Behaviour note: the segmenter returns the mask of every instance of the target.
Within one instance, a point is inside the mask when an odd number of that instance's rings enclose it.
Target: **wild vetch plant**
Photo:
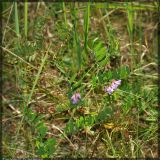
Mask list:
[[[112,94],[118,87],[121,83],[121,80],[116,80],[118,81],[113,81],[111,85],[107,87],[105,85],[104,90],[106,92],[108,92],[108,94]]]
[[[74,93],[72,97],[71,96],[71,100],[72,104],[76,104],[80,101],[81,97],[80,93]]]

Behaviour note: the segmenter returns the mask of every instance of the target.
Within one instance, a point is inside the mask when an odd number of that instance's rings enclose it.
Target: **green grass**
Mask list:
[[[4,60],[3,79],[3,102],[4,108],[2,126],[3,124],[3,156],[6,158],[30,158],[28,157],[49,158],[65,157],[74,158],[91,158],[95,157],[108,158],[157,158],[158,154],[157,133],[158,129],[157,124],[157,118],[158,114],[157,105],[158,100],[157,71],[157,60],[155,54],[157,47],[154,43],[157,40],[155,35],[157,22],[157,3],[129,2],[96,3],[92,2],[83,3],[79,2],[33,3],[26,2],[24,3],[3,3],[3,43]],[[104,91],[104,86],[110,86],[113,80],[122,80],[121,86],[110,95]],[[80,93],[81,98],[76,105],[72,104],[71,97],[76,93]],[[21,31],[25,31],[23,35]]]
[[[19,22],[18,11],[17,2],[14,3],[15,13],[15,28],[16,34],[19,38],[20,35],[19,28]]]
[[[67,18],[66,11],[65,2],[62,2],[63,11],[64,15],[64,19],[66,28],[67,28]]]
[[[85,51],[87,49],[88,39],[89,26],[90,14],[90,2],[88,2],[84,17],[84,38],[85,36],[84,41],[84,45]]]
[[[27,38],[28,30],[28,5],[27,0],[24,5],[24,33]]]

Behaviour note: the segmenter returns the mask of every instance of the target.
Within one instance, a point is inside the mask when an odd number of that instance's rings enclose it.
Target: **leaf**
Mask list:
[[[80,119],[76,120],[76,126],[79,128],[83,128],[84,124],[84,119],[81,115]]]
[[[36,125],[44,118],[44,115],[40,115],[36,117],[32,122],[35,126]]]
[[[85,117],[85,126],[92,126],[94,124],[95,120],[95,116],[94,116],[88,115],[90,116]]]
[[[43,137],[45,136],[48,129],[43,122],[40,122],[37,127],[38,133],[39,133],[41,138],[45,138]]]
[[[37,151],[37,154],[42,156],[46,154],[46,152],[44,146],[40,146],[39,148],[38,146],[36,153]]]
[[[76,126],[74,121],[71,119],[67,124],[65,130],[66,133],[69,134],[75,132],[75,126]]]
[[[29,110],[27,116],[28,119],[31,123],[36,117],[36,113],[32,112],[34,111]]]
[[[54,138],[51,138],[47,139],[46,143],[45,141],[46,148],[48,155],[52,155],[55,151],[56,140]]]
[[[91,80],[92,86],[95,87],[97,86],[98,78],[97,76],[93,76]]]
[[[98,39],[95,39],[92,43],[92,47],[95,57],[96,62],[101,66],[103,66],[107,64],[109,60],[109,55],[106,48],[103,43],[103,42]]]

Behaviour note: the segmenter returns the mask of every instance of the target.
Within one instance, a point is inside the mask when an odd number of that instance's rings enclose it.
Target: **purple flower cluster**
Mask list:
[[[80,93],[76,93],[72,95],[74,96],[71,97],[72,104],[77,104],[78,102],[81,98],[81,97]]]
[[[118,81],[114,80],[111,85],[107,87],[107,86],[104,87],[104,91],[107,92],[109,93],[107,94],[112,94],[118,87],[121,83],[121,80],[116,80]],[[76,104],[80,101],[81,97],[80,93],[74,93],[71,98],[71,100],[72,104]]]
[[[121,80],[116,80],[118,81],[113,81],[111,85],[108,87],[105,86],[104,91],[107,92],[109,93],[107,94],[112,94],[113,91],[117,89],[117,87],[121,84]]]

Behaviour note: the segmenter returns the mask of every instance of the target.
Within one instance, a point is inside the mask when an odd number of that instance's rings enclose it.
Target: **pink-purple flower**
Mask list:
[[[121,80],[116,80],[118,81],[113,81],[111,85],[108,87],[105,86],[104,89],[105,92],[108,92],[108,94],[112,94],[114,90],[115,91],[121,83]]]
[[[72,95],[74,96],[71,97],[72,104],[77,104],[78,102],[81,98],[81,97],[80,93],[76,93]]]

